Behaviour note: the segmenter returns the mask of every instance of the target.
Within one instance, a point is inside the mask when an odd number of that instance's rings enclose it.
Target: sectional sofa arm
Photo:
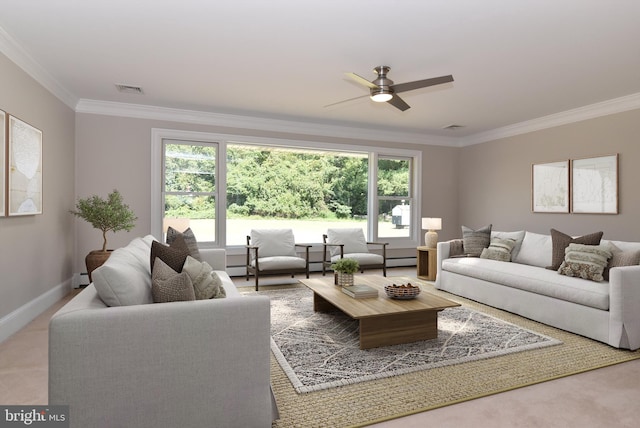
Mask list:
[[[49,338],[49,404],[69,404],[73,426],[135,426],[139,427],[170,426],[208,426],[215,420],[221,426],[233,426],[234,421],[243,421],[244,426],[258,426],[271,419],[270,382],[270,305],[267,296],[245,296],[234,298],[103,308],[77,308],[54,315],[50,323]]]
[[[640,266],[636,265],[634,266],[615,267],[611,269],[609,275],[610,297],[610,314],[611,318],[610,329],[610,337],[611,339],[624,345],[627,344],[629,349],[634,350],[640,348],[640,311],[637,309],[640,308]]]

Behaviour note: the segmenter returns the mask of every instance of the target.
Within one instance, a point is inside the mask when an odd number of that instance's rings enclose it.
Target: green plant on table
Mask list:
[[[342,258],[337,261],[330,266],[336,272],[344,273],[349,274],[353,274],[357,272],[359,268],[359,264],[357,260],[349,258]]]

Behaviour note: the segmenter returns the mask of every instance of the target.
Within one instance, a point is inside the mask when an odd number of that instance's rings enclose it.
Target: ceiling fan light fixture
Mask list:
[[[375,102],[386,102],[392,99],[393,95],[391,91],[386,89],[380,89],[372,90],[371,93],[370,98]]]

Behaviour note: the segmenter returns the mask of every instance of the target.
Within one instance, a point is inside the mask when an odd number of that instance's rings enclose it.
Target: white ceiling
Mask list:
[[[289,0],[111,0],[107,1],[61,0],[40,1],[0,0],[0,47],[14,43],[33,68],[40,69],[74,101],[98,100],[261,118],[397,132],[468,138],[552,115],[618,99],[640,99],[640,1],[634,0]],[[413,108],[402,112],[385,103],[377,105],[366,97],[326,109],[327,104],[367,94],[367,90],[343,76],[350,71],[373,80],[376,65],[391,66],[389,77],[398,83],[452,74],[454,83],[402,93],[402,98]],[[144,95],[119,93],[113,84],[142,86]],[[452,124],[465,126],[452,132],[441,128]]]

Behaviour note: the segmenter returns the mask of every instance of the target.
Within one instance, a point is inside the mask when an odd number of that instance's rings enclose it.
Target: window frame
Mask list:
[[[411,248],[419,245],[421,236],[419,213],[421,201],[422,151],[416,150],[384,147],[369,145],[352,145],[332,143],[314,140],[307,141],[207,132],[152,128],[151,143],[151,209],[150,214],[151,234],[157,237],[163,237],[162,227],[164,210],[162,193],[164,174],[164,140],[213,144],[218,144],[216,164],[216,189],[215,242],[201,242],[201,248],[226,248],[230,255],[244,252],[244,246],[226,246],[226,161],[226,148],[227,144],[242,144],[262,146],[266,147],[365,154],[369,157],[368,204],[367,228],[369,240],[389,242],[389,248]],[[378,238],[378,203],[377,184],[378,158],[410,158],[411,223],[408,237]],[[319,246],[311,251],[322,251]],[[322,242],[319,237],[317,244]]]

